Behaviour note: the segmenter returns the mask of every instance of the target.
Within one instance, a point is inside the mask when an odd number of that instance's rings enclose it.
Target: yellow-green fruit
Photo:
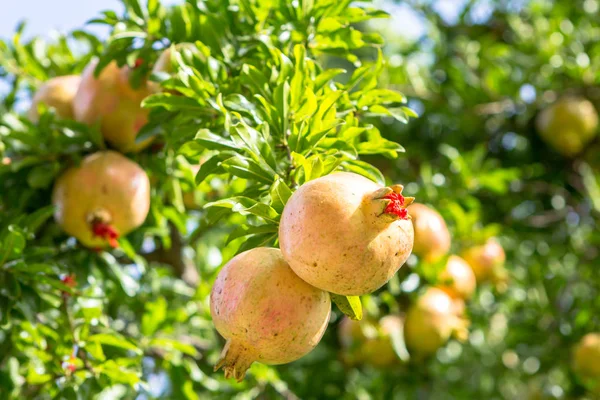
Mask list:
[[[472,247],[463,252],[462,256],[472,269],[477,279],[477,282],[483,282],[493,278],[495,270],[503,267],[506,259],[505,253],[503,248],[495,239],[491,238],[485,244]]]
[[[467,321],[463,318],[464,304],[461,300],[453,299],[443,290],[436,288],[429,288],[409,309],[406,316],[404,327],[404,335],[407,347],[410,352],[422,356],[428,356],[433,354],[448,341],[453,334],[462,339],[466,336]]]
[[[116,62],[112,62],[103,69],[98,77],[93,76],[98,61],[93,61],[83,71],[81,83],[74,99],[74,115],[76,120],[90,125],[99,124],[104,139],[113,147],[122,152],[133,152],[141,150],[150,144],[151,138],[136,145],[136,137],[140,129],[147,123],[148,115],[148,110],[141,107],[141,101],[151,93],[146,81],[142,82],[141,86],[135,90],[130,84],[129,79],[132,69],[126,66],[119,68]]]
[[[113,151],[103,151],[87,156],[79,166],[69,168],[59,177],[54,187],[52,201],[55,208],[55,218],[59,225],[69,234],[75,237],[84,245],[91,248],[102,248],[108,245],[115,247],[117,237],[125,235],[142,224],[148,214],[150,201],[150,186],[148,176],[139,165],[118,153]]]
[[[238,254],[222,268],[213,286],[210,297],[210,307],[212,319],[217,330],[227,341],[216,368],[223,367],[226,377],[234,377],[239,381],[243,379],[247,370],[254,361],[275,365],[295,361],[311,351],[319,342],[329,322],[331,307],[329,294],[308,284],[295,275],[283,258],[280,249],[260,247]]]
[[[454,298],[459,298],[465,300],[470,299],[476,288],[476,278],[474,273],[468,263],[462,258],[452,254],[448,259],[445,268],[441,273],[439,279],[441,283],[439,287],[445,291]]]
[[[355,321],[345,316],[340,323],[338,330],[339,339],[343,349],[343,359],[348,365],[363,364],[367,364],[379,368],[384,368],[398,364],[399,359],[394,349],[392,336],[401,333],[403,326],[403,321],[399,316],[393,315],[389,315],[382,318],[377,322],[373,322],[368,320]]]
[[[450,251],[451,241],[450,233],[444,220],[438,212],[431,208],[421,204],[416,204],[409,205],[408,211],[413,223],[414,231],[414,243],[413,252],[427,261],[434,262],[439,260]]]
[[[569,157],[579,154],[585,147],[597,135],[598,121],[598,114],[593,104],[589,101],[583,98],[573,97],[564,97],[538,114],[536,121],[537,129],[542,139],[557,151],[562,154]]]
[[[599,394],[600,394],[600,333],[589,333],[582,338],[579,343],[575,346],[573,354],[573,368],[575,372],[585,385],[591,390]]]
[[[29,119],[33,122],[37,122],[39,118],[38,105],[43,104],[49,108],[53,108],[57,116],[64,119],[73,119],[73,100],[80,84],[81,77],[77,75],[69,75],[67,76],[61,76],[49,79],[39,87],[32,100],[32,104],[28,114]]]

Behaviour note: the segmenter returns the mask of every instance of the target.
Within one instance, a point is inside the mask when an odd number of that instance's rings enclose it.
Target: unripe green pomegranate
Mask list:
[[[371,365],[377,368],[384,368],[396,365],[400,361],[394,349],[392,336],[402,332],[403,326],[403,322],[400,316],[394,315],[388,315],[375,322],[364,319],[360,321],[355,321],[346,317],[340,322],[338,330],[339,339],[342,346],[342,358],[348,365],[363,364]]]
[[[39,118],[38,107],[41,103],[50,108],[54,108],[57,116],[64,119],[73,119],[73,100],[80,84],[81,77],[77,75],[68,75],[51,78],[39,87],[32,100],[32,104],[28,114],[29,119],[33,122],[37,122]]]
[[[448,259],[444,268],[439,277],[441,283],[438,287],[448,293],[451,297],[466,300],[472,296],[476,288],[476,278],[474,273],[468,263],[462,258],[452,254]]]
[[[443,290],[436,288],[430,288],[418,298],[415,304],[411,305],[407,313],[404,326],[404,336],[408,350],[419,356],[428,356],[433,354],[441,347],[454,335],[460,339],[466,339],[468,322],[463,316],[464,310],[464,301],[453,299]]]
[[[413,229],[406,208],[414,199],[401,196],[402,186],[382,187],[364,177],[353,173],[341,172],[315,179],[301,186],[289,199],[282,214],[279,230],[280,244],[284,257],[298,276],[315,287],[341,295],[361,295],[373,292],[387,282],[404,263],[409,256],[413,245]]]
[[[469,264],[475,275],[478,282],[483,282],[492,279],[494,275],[494,270],[500,268],[504,265],[506,258],[504,250],[500,244],[495,239],[491,238],[484,244],[471,247],[461,254],[465,261]]]
[[[140,88],[133,89],[128,81],[132,70],[127,66],[119,68],[116,62],[112,62],[103,69],[98,77],[93,76],[98,61],[94,61],[89,64],[82,73],[82,80],[74,100],[74,115],[76,120],[91,125],[99,123],[101,132],[106,141],[121,152],[133,152],[141,150],[151,143],[151,138],[136,145],[136,137],[140,129],[147,123],[148,115],[148,110],[141,107],[142,100],[152,93],[144,81]]]
[[[586,99],[577,97],[564,97],[559,100],[538,114],[536,121],[537,129],[542,139],[558,152],[568,157],[575,156],[585,149],[586,145],[591,142],[597,134],[598,122],[598,114],[593,104]]]
[[[319,342],[328,324],[331,308],[330,298],[328,293],[311,286],[296,276],[283,258],[280,250],[273,248],[256,248],[237,255],[224,266],[213,285],[210,298],[211,315],[217,330],[227,341],[215,370],[223,367],[226,377],[233,377],[239,381],[243,379],[247,370],[255,360],[267,364],[283,364],[297,360],[312,350]]]
[[[600,394],[600,333],[589,333],[582,338],[579,343],[575,346],[573,354],[573,368],[575,372],[585,385],[587,387],[595,393]]]
[[[440,214],[433,209],[422,204],[413,204],[408,207],[408,211],[412,219],[414,230],[414,243],[413,252],[417,255],[424,258],[427,262],[435,262],[439,260],[450,251],[451,241],[450,233],[444,220]]]
[[[87,156],[80,165],[66,170],[58,179],[54,187],[52,201],[55,208],[55,218],[59,225],[69,234],[75,237],[84,245],[91,248],[116,247],[118,237],[128,233],[141,225],[148,214],[150,202],[150,186],[148,176],[139,165],[114,151],[103,151]]]

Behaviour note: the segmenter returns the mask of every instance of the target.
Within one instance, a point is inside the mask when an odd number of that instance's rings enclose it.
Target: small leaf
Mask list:
[[[43,189],[49,187],[60,170],[60,164],[57,162],[53,162],[48,164],[44,164],[34,167],[29,173],[27,177],[27,182],[30,187],[36,189]]]
[[[359,296],[346,296],[330,293],[331,299],[343,313],[353,320],[361,320],[363,315],[361,301]]]
[[[157,330],[160,325],[165,321],[167,313],[167,303],[164,297],[158,297],[155,301],[146,303],[145,307],[145,311],[142,319],[141,330],[142,334],[146,336],[150,336],[154,334]]]
[[[288,185],[281,178],[277,177],[276,181],[272,185],[270,190],[271,202],[271,206],[277,211],[281,213],[285,205],[292,194],[292,192]]]
[[[114,331],[110,333],[102,333],[93,335],[87,338],[87,342],[96,342],[106,346],[116,347],[131,351],[141,356],[142,351],[135,345]]]

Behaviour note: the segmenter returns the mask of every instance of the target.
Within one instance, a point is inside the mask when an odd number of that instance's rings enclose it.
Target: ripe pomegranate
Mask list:
[[[464,310],[464,301],[452,299],[444,290],[436,288],[429,288],[409,309],[406,316],[404,328],[404,335],[407,347],[414,354],[420,356],[428,356],[433,354],[449,340],[453,334],[460,339],[465,339],[467,334],[467,327],[468,323],[463,316]]]
[[[288,363],[300,358],[312,350],[319,342],[327,326],[330,316],[331,306],[329,294],[309,285],[296,276],[284,259],[279,249],[271,248],[256,248],[237,255],[224,266],[213,285],[210,298],[211,313],[216,329],[227,341],[215,370],[223,367],[226,377],[233,377],[239,381],[243,379],[247,370],[255,360],[267,364],[279,364]]]
[[[107,244],[113,247],[117,246],[116,239],[121,235],[125,235],[142,224],[148,214],[150,201],[150,186],[148,176],[140,166],[115,151],[103,151],[87,156],[79,166],[70,168],[59,177],[54,187],[52,200],[55,207],[55,218],[65,231],[76,238],[84,245],[91,248],[104,248]]]
[[[402,185],[382,187],[368,179],[354,173],[340,172],[319,178],[302,185],[289,199],[282,214],[279,230],[280,244],[284,257],[298,276],[315,287],[341,295],[361,295],[373,292],[387,282],[405,262],[409,256],[413,245],[413,229],[406,208],[415,199],[402,197]]]
[[[452,254],[447,261],[444,269],[441,273],[439,279],[441,283],[439,287],[452,297],[467,300],[472,296],[476,288],[476,278],[474,272],[466,261],[462,258]]]
[[[38,105],[42,104],[55,109],[55,113],[59,118],[68,119],[73,119],[73,100],[80,84],[81,77],[77,75],[70,75],[66,76],[61,76],[50,79],[40,86],[33,97],[31,107],[28,112],[29,119],[33,122],[39,121]]]
[[[573,368],[577,375],[588,388],[596,393],[600,394],[600,333],[589,333],[582,338],[579,343],[575,346],[573,354]]]
[[[140,88],[133,89],[129,82],[131,68],[127,67],[119,68],[116,62],[112,62],[103,69],[98,77],[93,76],[98,61],[94,61],[87,66],[83,72],[81,83],[74,100],[74,115],[76,120],[91,125],[99,123],[101,131],[106,141],[110,143],[113,147],[123,152],[139,151],[150,144],[151,139],[146,140],[139,144],[135,143],[137,133],[147,123],[148,110],[141,108],[141,101],[151,93],[145,81]]]
[[[392,337],[402,331],[403,327],[403,321],[399,316],[393,315],[388,315],[381,318],[378,322],[374,322],[364,319],[360,321],[355,321],[345,317],[340,323],[338,333],[340,342],[343,350],[342,357],[345,362],[350,365],[361,364],[366,364],[371,365],[377,368],[383,368],[396,365],[400,361],[394,349]]]
[[[536,121],[537,129],[541,138],[558,152],[568,157],[574,156],[584,150],[587,144],[591,142],[597,133],[598,123],[598,114],[593,104],[586,99],[577,97],[565,97],[560,99],[555,103],[538,114]]]
[[[502,267],[506,258],[504,250],[500,244],[496,240],[492,238],[482,245],[478,245],[467,249],[462,255],[464,259],[471,267],[475,275],[478,282],[483,282],[490,279],[494,276],[494,270]]]
[[[444,220],[440,214],[433,209],[422,204],[413,204],[408,207],[408,211],[411,216],[413,224],[415,241],[413,251],[417,255],[424,258],[427,262],[435,262],[439,260],[450,251],[451,241],[450,233]]]

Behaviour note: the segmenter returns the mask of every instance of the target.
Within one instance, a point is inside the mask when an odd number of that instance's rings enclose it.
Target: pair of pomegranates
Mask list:
[[[314,348],[320,340],[328,324],[331,309],[329,292],[341,295],[361,295],[371,293],[386,283],[404,263],[410,254],[413,244],[413,229],[406,208],[414,199],[402,197],[402,186],[382,187],[368,179],[354,173],[340,172],[319,178],[302,185],[289,199],[282,214],[279,230],[280,250],[272,248],[257,248],[240,254],[227,263],[219,274],[211,292],[211,312],[216,328],[227,341],[217,368],[223,367],[226,375],[241,380],[253,360],[273,364],[287,363],[299,358]]]
[[[143,223],[149,210],[150,198],[150,187],[148,177],[143,169],[134,162],[114,151],[101,151],[86,157],[80,165],[66,170],[56,182],[53,194],[53,203],[55,207],[55,218],[65,231],[76,238],[84,245],[93,248],[116,247],[118,236],[126,234]],[[129,83],[130,67],[119,68],[114,61],[103,69],[98,77],[94,77],[95,61],[86,67],[82,76],[64,76],[51,79],[42,86],[35,95],[28,115],[33,122],[38,120],[38,105],[42,103],[54,109],[58,117],[71,118],[90,125],[98,123],[105,139],[114,147],[125,152],[138,150],[149,143],[135,144],[135,138],[139,129],[147,122],[147,111],[141,108],[141,102],[149,93],[146,88],[132,89]]]
[[[56,207],[55,218],[65,231],[75,237],[87,247],[100,248],[109,245],[116,248],[118,236],[126,234],[143,223],[149,210],[150,198],[150,186],[148,177],[141,167],[127,158],[114,151],[104,151],[87,156],[79,166],[68,169],[56,182],[53,194],[53,203]],[[91,125],[98,124],[105,139],[113,147],[123,152],[139,151],[149,144],[150,139],[136,144],[136,137],[139,131],[147,122],[148,111],[141,107],[142,100],[150,94],[160,89],[157,85],[144,81],[139,88],[133,89],[129,81],[132,68],[125,66],[120,68],[113,60],[96,77],[94,73],[97,66],[97,60],[87,66],[81,76],[72,75],[53,78],[42,85],[34,96],[28,116],[35,123],[39,118],[38,108],[41,104],[53,108],[59,118],[73,119]],[[164,51],[152,72],[170,72],[171,51]]]
[[[39,118],[38,108],[41,104],[54,109],[58,118],[71,119],[90,125],[98,124],[104,139],[114,148],[122,152],[137,152],[150,145],[151,139],[136,143],[136,138],[139,131],[148,121],[148,110],[141,107],[142,101],[148,96],[161,90],[159,85],[151,81],[143,80],[138,88],[133,88],[130,83],[130,77],[134,67],[125,66],[121,67],[114,61],[105,66],[97,77],[94,72],[98,64],[97,60],[91,62],[80,75],[71,75],[52,78],[43,84],[34,95],[28,115],[33,122],[37,122]],[[172,72],[171,59],[172,53],[169,47],[160,56],[154,66],[152,73]],[[187,42],[174,47],[181,49],[190,49],[195,47]]]

